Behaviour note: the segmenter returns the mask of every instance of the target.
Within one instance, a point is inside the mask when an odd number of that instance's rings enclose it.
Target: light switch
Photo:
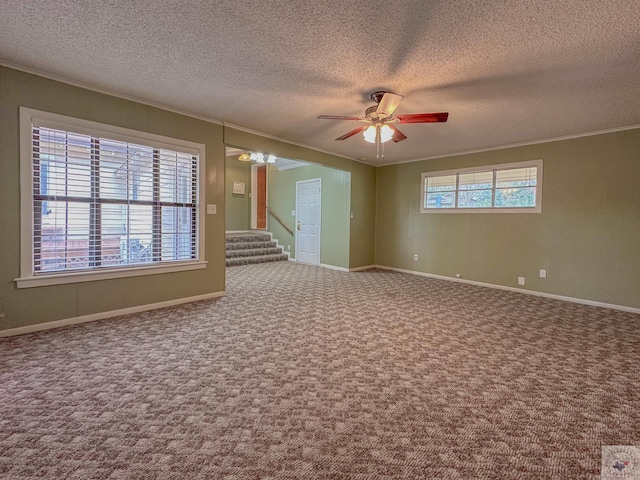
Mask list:
[[[217,213],[217,206],[214,204],[207,204],[207,214],[208,214],[212,215]]]
[[[292,209],[291,214],[294,218],[296,216],[296,212],[297,211],[293,210]]]

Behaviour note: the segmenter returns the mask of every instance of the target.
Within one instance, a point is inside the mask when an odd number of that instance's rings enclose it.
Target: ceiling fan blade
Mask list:
[[[344,140],[363,131],[364,130],[369,127],[366,124],[365,126],[359,127],[345,134],[340,137],[336,138],[336,140]]]
[[[403,124],[412,123],[421,123],[442,122],[446,122],[448,118],[448,112],[442,112],[438,113],[412,114],[403,115],[399,115],[395,117],[398,121],[397,123]]]
[[[344,120],[352,120],[357,121],[362,120],[362,119],[358,117],[346,116],[324,115],[320,115],[316,118],[321,119]]]
[[[390,117],[399,105],[403,98],[403,96],[387,92],[383,96],[376,109],[376,113],[385,113],[387,117]]]
[[[404,140],[408,137],[402,133],[395,125],[390,125],[388,126],[394,130],[394,135],[392,136],[392,140],[396,143]]]

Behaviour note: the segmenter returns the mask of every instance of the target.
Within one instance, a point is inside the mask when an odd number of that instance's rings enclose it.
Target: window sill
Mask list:
[[[17,288],[26,288],[74,283],[132,277],[147,275],[170,273],[200,269],[204,269],[207,265],[206,261],[191,262],[175,264],[168,264],[148,266],[128,267],[117,269],[87,271],[68,273],[43,274],[38,276],[23,277],[15,279]]]
[[[534,207],[528,207],[506,208],[499,207],[483,208],[421,208],[420,213],[497,213],[541,213],[542,211],[541,205]]]

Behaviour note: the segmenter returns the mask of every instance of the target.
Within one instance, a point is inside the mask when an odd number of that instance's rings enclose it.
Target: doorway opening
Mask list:
[[[239,161],[238,157],[247,150],[228,147],[225,172],[225,199],[226,229],[228,233],[250,233],[268,235],[271,241],[292,261],[341,269],[349,269],[351,178],[350,172],[294,159],[275,157],[275,163],[267,164]],[[239,183],[247,185],[244,194],[237,193],[242,190],[234,185]]]

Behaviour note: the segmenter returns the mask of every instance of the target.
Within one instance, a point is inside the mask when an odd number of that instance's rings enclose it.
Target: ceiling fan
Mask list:
[[[447,122],[449,112],[414,114],[409,114],[393,116],[394,112],[404,97],[390,92],[382,91],[375,91],[369,97],[377,104],[366,109],[364,118],[349,116],[321,115],[316,118],[323,119],[346,120],[358,121],[365,124],[335,139],[344,140],[362,132],[366,141],[377,145],[377,158],[384,158],[383,144],[390,140],[397,143],[408,138],[395,126],[398,124]]]

